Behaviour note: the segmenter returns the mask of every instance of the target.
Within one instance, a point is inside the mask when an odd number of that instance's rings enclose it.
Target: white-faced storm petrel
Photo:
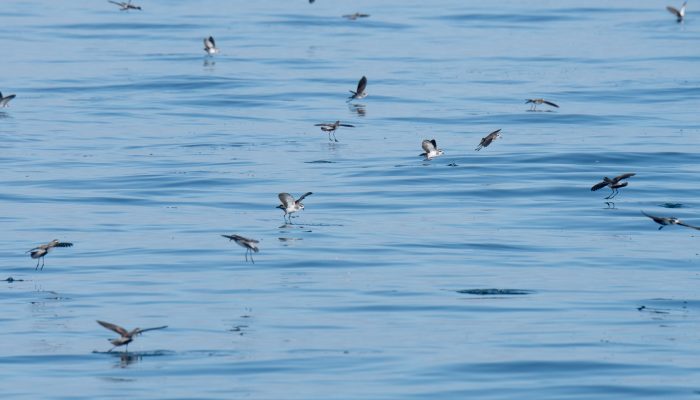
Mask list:
[[[338,141],[334,133],[337,128],[341,126],[346,127],[354,127],[354,125],[340,123],[340,121],[337,121],[333,123],[325,123],[315,124],[315,126],[320,126],[321,130],[328,133],[329,141],[332,141],[331,136],[331,132],[333,135],[333,140],[335,140],[335,142],[339,142]]]
[[[353,94],[348,98],[348,102],[349,101],[356,99],[361,99],[367,96],[367,94],[365,91],[367,84],[367,79],[364,75],[359,81],[357,85],[356,91],[349,90]]]
[[[653,216],[648,214],[643,211],[641,211],[642,214],[648,217],[660,225],[659,230],[661,230],[664,226],[671,225],[678,225],[688,227],[696,230],[700,230],[700,227],[689,225],[683,222],[679,219],[675,217],[663,217]]]
[[[421,146],[425,153],[422,153],[418,156],[424,156],[426,160],[430,160],[433,158],[444,154],[443,150],[437,148],[437,143],[435,139],[430,140],[426,139],[422,141]]]
[[[536,106],[540,104],[546,104],[556,108],[560,108],[559,107],[558,105],[554,103],[541,98],[536,98],[538,99],[528,99],[526,100],[526,104],[531,103],[532,105],[530,109],[532,111],[536,110]]]
[[[500,133],[501,129],[492,132],[488,135],[485,137],[481,139],[480,143],[475,149],[475,151],[480,151],[482,148],[487,147],[495,140],[501,137]]]
[[[44,264],[44,258],[49,252],[49,251],[55,247],[69,247],[73,246],[73,243],[65,242],[61,242],[55,239],[50,242],[39,246],[34,248],[27,251],[30,255],[32,259],[37,259],[37,264],[35,270],[39,268],[39,264],[41,261],[41,270],[43,270]]]
[[[167,328],[167,326],[163,326],[151,328],[142,329],[138,328],[133,329],[132,331],[128,331],[122,327],[114,324],[98,320],[96,322],[104,327],[117,333],[121,336],[115,339],[109,339],[110,343],[115,346],[107,352],[111,352],[115,348],[124,345],[126,346],[126,350],[128,353],[128,344],[132,342],[135,336],[147,331],[162,329]]]
[[[259,250],[258,246],[259,240],[250,239],[239,235],[220,235],[222,236],[236,242],[237,244],[246,249],[245,258],[248,262],[248,255],[250,252],[250,259],[254,264],[253,256],[253,252],[257,253]]]
[[[619,193],[619,189],[628,185],[628,182],[620,182],[636,175],[635,173],[626,173],[615,177],[611,179],[605,176],[602,181],[598,183],[591,187],[591,191],[596,191],[604,187],[610,187],[612,193],[604,199],[611,199],[615,197]]]

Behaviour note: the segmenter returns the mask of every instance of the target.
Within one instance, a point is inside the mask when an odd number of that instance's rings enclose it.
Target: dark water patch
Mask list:
[[[507,23],[522,24],[538,24],[550,22],[567,21],[581,20],[586,18],[586,14],[577,14],[561,13],[555,14],[550,10],[542,10],[542,13],[530,14],[507,14],[485,13],[453,14],[434,17],[430,17],[430,19],[435,19],[449,21],[485,23],[484,22],[503,24]]]
[[[466,294],[470,294],[474,295],[483,296],[516,295],[526,295],[536,293],[532,290],[518,289],[505,289],[491,288],[489,289],[469,289],[457,290],[457,293]]]

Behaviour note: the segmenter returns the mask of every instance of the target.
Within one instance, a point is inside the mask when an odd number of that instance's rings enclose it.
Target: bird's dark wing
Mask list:
[[[598,183],[591,187],[591,191],[596,191],[604,187],[608,186],[608,182],[604,181],[602,181]]]
[[[216,47],[214,38],[212,37],[214,36],[209,36],[208,40],[210,41],[211,45],[211,47]]]
[[[556,104],[552,102],[545,100],[543,100],[543,103],[547,104],[554,107],[558,108],[560,107]]]
[[[54,246],[57,247],[72,247],[73,245],[73,243],[67,242],[59,242],[59,243]]]
[[[671,13],[677,16],[678,17],[680,17],[680,11],[675,8],[671,6],[667,6],[666,9]]]
[[[367,85],[367,79],[364,75],[359,81],[357,87],[357,89],[356,93],[359,94],[363,93]]]
[[[326,123],[321,123],[313,125],[316,126],[322,126],[329,127],[333,125],[334,124]]]
[[[167,328],[169,326],[159,326],[161,327],[156,327],[141,329],[139,329],[139,333],[142,333],[148,331],[163,329]]]
[[[279,192],[278,197],[284,207],[287,208],[293,204],[295,203],[295,201],[293,197],[288,193],[280,193]]]
[[[312,194],[314,193],[310,192],[306,192],[306,193],[299,197],[297,201],[297,202],[301,202],[303,199]]]
[[[110,3],[115,4],[121,6],[119,7],[123,6],[122,3],[110,0],[107,1]]]
[[[497,130],[496,130],[490,133],[488,136],[497,136],[498,134],[503,129],[499,129]]]
[[[696,230],[700,230],[700,227],[689,225],[685,223],[681,222],[679,222],[676,224],[683,226],[691,228]]]
[[[527,99],[525,103],[526,104],[530,103],[534,103],[536,101],[533,99]]]
[[[422,148],[426,153],[431,153],[429,152],[435,151],[435,145],[433,144],[433,140],[423,140],[421,144]]]
[[[233,240],[238,236],[236,235],[221,235],[221,236],[231,240]]]
[[[617,176],[614,178],[613,179],[614,182],[618,182],[621,180],[627,179],[631,177],[636,175],[636,173],[627,173]]]
[[[121,335],[122,336],[127,336],[129,332],[123,328],[117,325],[110,323],[98,320],[97,319],[97,323],[98,323],[104,327],[117,333]]]
[[[346,124],[338,124],[338,126],[349,127],[355,127],[354,125]]]

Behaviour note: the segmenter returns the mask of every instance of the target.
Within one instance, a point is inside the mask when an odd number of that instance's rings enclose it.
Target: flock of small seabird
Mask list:
[[[162,326],[144,329],[136,328],[130,331],[118,325],[98,320],[98,324],[117,333],[121,337],[109,340],[114,347],[107,352],[123,345],[128,352],[128,344],[132,342],[135,336],[148,331],[164,329],[168,326]],[[278,193],[281,204],[276,207],[284,212],[283,218],[285,223],[291,223],[292,214],[304,209],[303,199],[314,193],[308,192],[295,199],[290,193]],[[612,193],[604,199],[614,199],[619,193],[619,189],[628,185],[626,180],[636,175],[635,173],[625,173],[613,178],[606,177],[591,187],[591,191],[596,191],[605,187],[609,187]],[[35,270],[43,270],[46,255],[54,248],[61,247],[72,247],[73,243],[60,241],[55,239],[50,242],[33,248],[27,251],[32,259],[37,259]],[[258,240],[244,237],[236,234],[221,236],[233,241],[245,249],[245,261],[250,255],[250,261],[254,264],[253,253],[259,253]],[[659,230],[668,225],[679,225],[700,231],[700,227],[687,224],[675,217],[666,217],[654,216],[641,211],[642,214],[660,225]],[[436,139],[427,139],[422,141],[421,146],[424,152],[419,155],[428,160],[443,155],[444,151],[438,148]],[[340,127],[354,127],[354,125],[342,123],[338,120],[332,123],[320,123],[314,125],[320,127],[323,132],[328,132],[329,141],[338,142],[334,132]],[[350,90],[351,94],[347,102],[366,97],[367,78],[363,75],[358,82],[356,90]],[[501,128],[482,138],[475,152],[489,146],[493,141],[501,137]],[[203,39],[204,51],[211,56],[220,52],[212,35]],[[531,104],[530,111],[536,111],[537,105],[545,104],[555,108],[560,108],[557,104],[542,98],[526,99],[526,104]],[[679,23],[684,21],[686,13],[687,1],[682,4],[680,10],[668,5],[667,10],[676,16]],[[108,2],[119,6],[121,11],[141,10],[140,6],[133,4],[131,0],[124,2],[108,0]],[[15,98],[15,94],[4,96],[0,92],[0,108],[7,108],[11,100]],[[342,15],[343,18],[353,20],[369,17],[369,14],[358,13]],[[310,5],[316,0],[309,0]],[[15,281],[10,277],[7,281]]]

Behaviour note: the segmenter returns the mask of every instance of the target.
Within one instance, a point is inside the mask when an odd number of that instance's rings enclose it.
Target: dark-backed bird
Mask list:
[[[215,41],[212,35],[207,38],[203,38],[204,47],[204,51],[208,53],[206,54],[212,55],[218,53],[219,51],[215,44]]]
[[[666,9],[677,17],[677,22],[681,23],[684,19],[686,12],[687,1],[685,2],[684,2],[679,10],[671,6],[667,6]]]
[[[341,16],[344,18],[351,20],[355,20],[359,18],[366,18],[370,16],[369,14],[359,13],[360,12],[356,12],[352,14],[348,14]]]
[[[536,110],[536,106],[540,104],[546,104],[556,108],[560,108],[559,107],[558,105],[554,103],[541,98],[536,98],[538,99],[527,99],[525,103],[526,104],[531,103],[532,105],[530,109],[531,110]]]
[[[282,209],[284,212],[285,223],[288,222],[287,218],[289,218],[289,223],[291,223],[291,214],[298,211],[304,209],[302,202],[305,198],[314,193],[308,192],[301,196],[296,201],[293,196],[288,193],[279,193],[278,197],[281,203],[281,204],[276,207]]]
[[[492,132],[488,135],[486,137],[482,138],[479,144],[475,149],[475,151],[480,151],[482,148],[487,147],[495,140],[501,137],[500,133],[501,129]]]
[[[9,102],[16,97],[15,93],[4,97],[0,91],[0,108],[5,108],[9,106]]]
[[[615,197],[619,193],[619,189],[628,185],[628,182],[620,182],[629,178],[636,175],[635,173],[626,173],[612,178],[604,177],[602,181],[598,183],[591,187],[591,191],[596,191],[604,187],[610,187],[612,193],[604,199],[611,199]]]
[[[354,125],[340,123],[340,121],[337,121],[333,123],[325,123],[315,124],[315,126],[319,126],[321,130],[328,133],[329,141],[332,141],[331,136],[331,132],[333,135],[333,140],[335,140],[335,142],[338,142],[334,132],[338,129],[337,128],[341,126],[346,127],[354,127]]]
[[[37,264],[35,270],[39,268],[39,264],[41,261],[41,270],[43,270],[44,264],[44,257],[55,247],[69,247],[73,246],[73,243],[65,242],[61,242],[55,239],[50,242],[46,244],[41,245],[27,251],[30,255],[32,259],[37,259]]]
[[[97,321],[100,325],[119,334],[121,337],[114,339],[107,339],[115,346],[107,352],[110,352],[120,346],[125,345],[126,347],[125,351],[129,352],[128,351],[128,344],[132,342],[135,336],[147,331],[156,330],[167,328],[167,326],[163,326],[143,329],[138,328],[128,331],[122,327],[114,324],[98,320]]]
[[[349,101],[356,99],[361,99],[367,96],[367,94],[365,91],[367,84],[367,79],[365,76],[361,76],[363,77],[358,81],[358,85],[357,86],[356,91],[349,90],[353,94],[348,98],[348,102]]]
[[[426,139],[422,141],[421,146],[424,152],[419,155],[425,157],[426,160],[430,160],[433,158],[444,154],[443,150],[437,148],[437,143],[435,139],[430,140]]]
[[[131,9],[137,10],[141,10],[141,8],[142,7],[131,4],[131,0],[127,2],[117,2],[112,0],[108,0],[108,2],[119,6],[121,11],[127,11]]]
[[[237,244],[246,249],[245,260],[248,261],[248,255],[250,252],[250,258],[253,264],[254,264],[253,256],[253,252],[257,253],[259,250],[257,245],[260,241],[233,234],[235,235],[220,235],[222,236],[236,242]]]
[[[689,225],[683,222],[679,219],[675,217],[663,217],[653,216],[648,214],[641,210],[641,213],[651,219],[655,222],[660,225],[659,230],[661,230],[664,226],[671,225],[678,225],[690,228],[697,230],[700,230],[700,227]]]

